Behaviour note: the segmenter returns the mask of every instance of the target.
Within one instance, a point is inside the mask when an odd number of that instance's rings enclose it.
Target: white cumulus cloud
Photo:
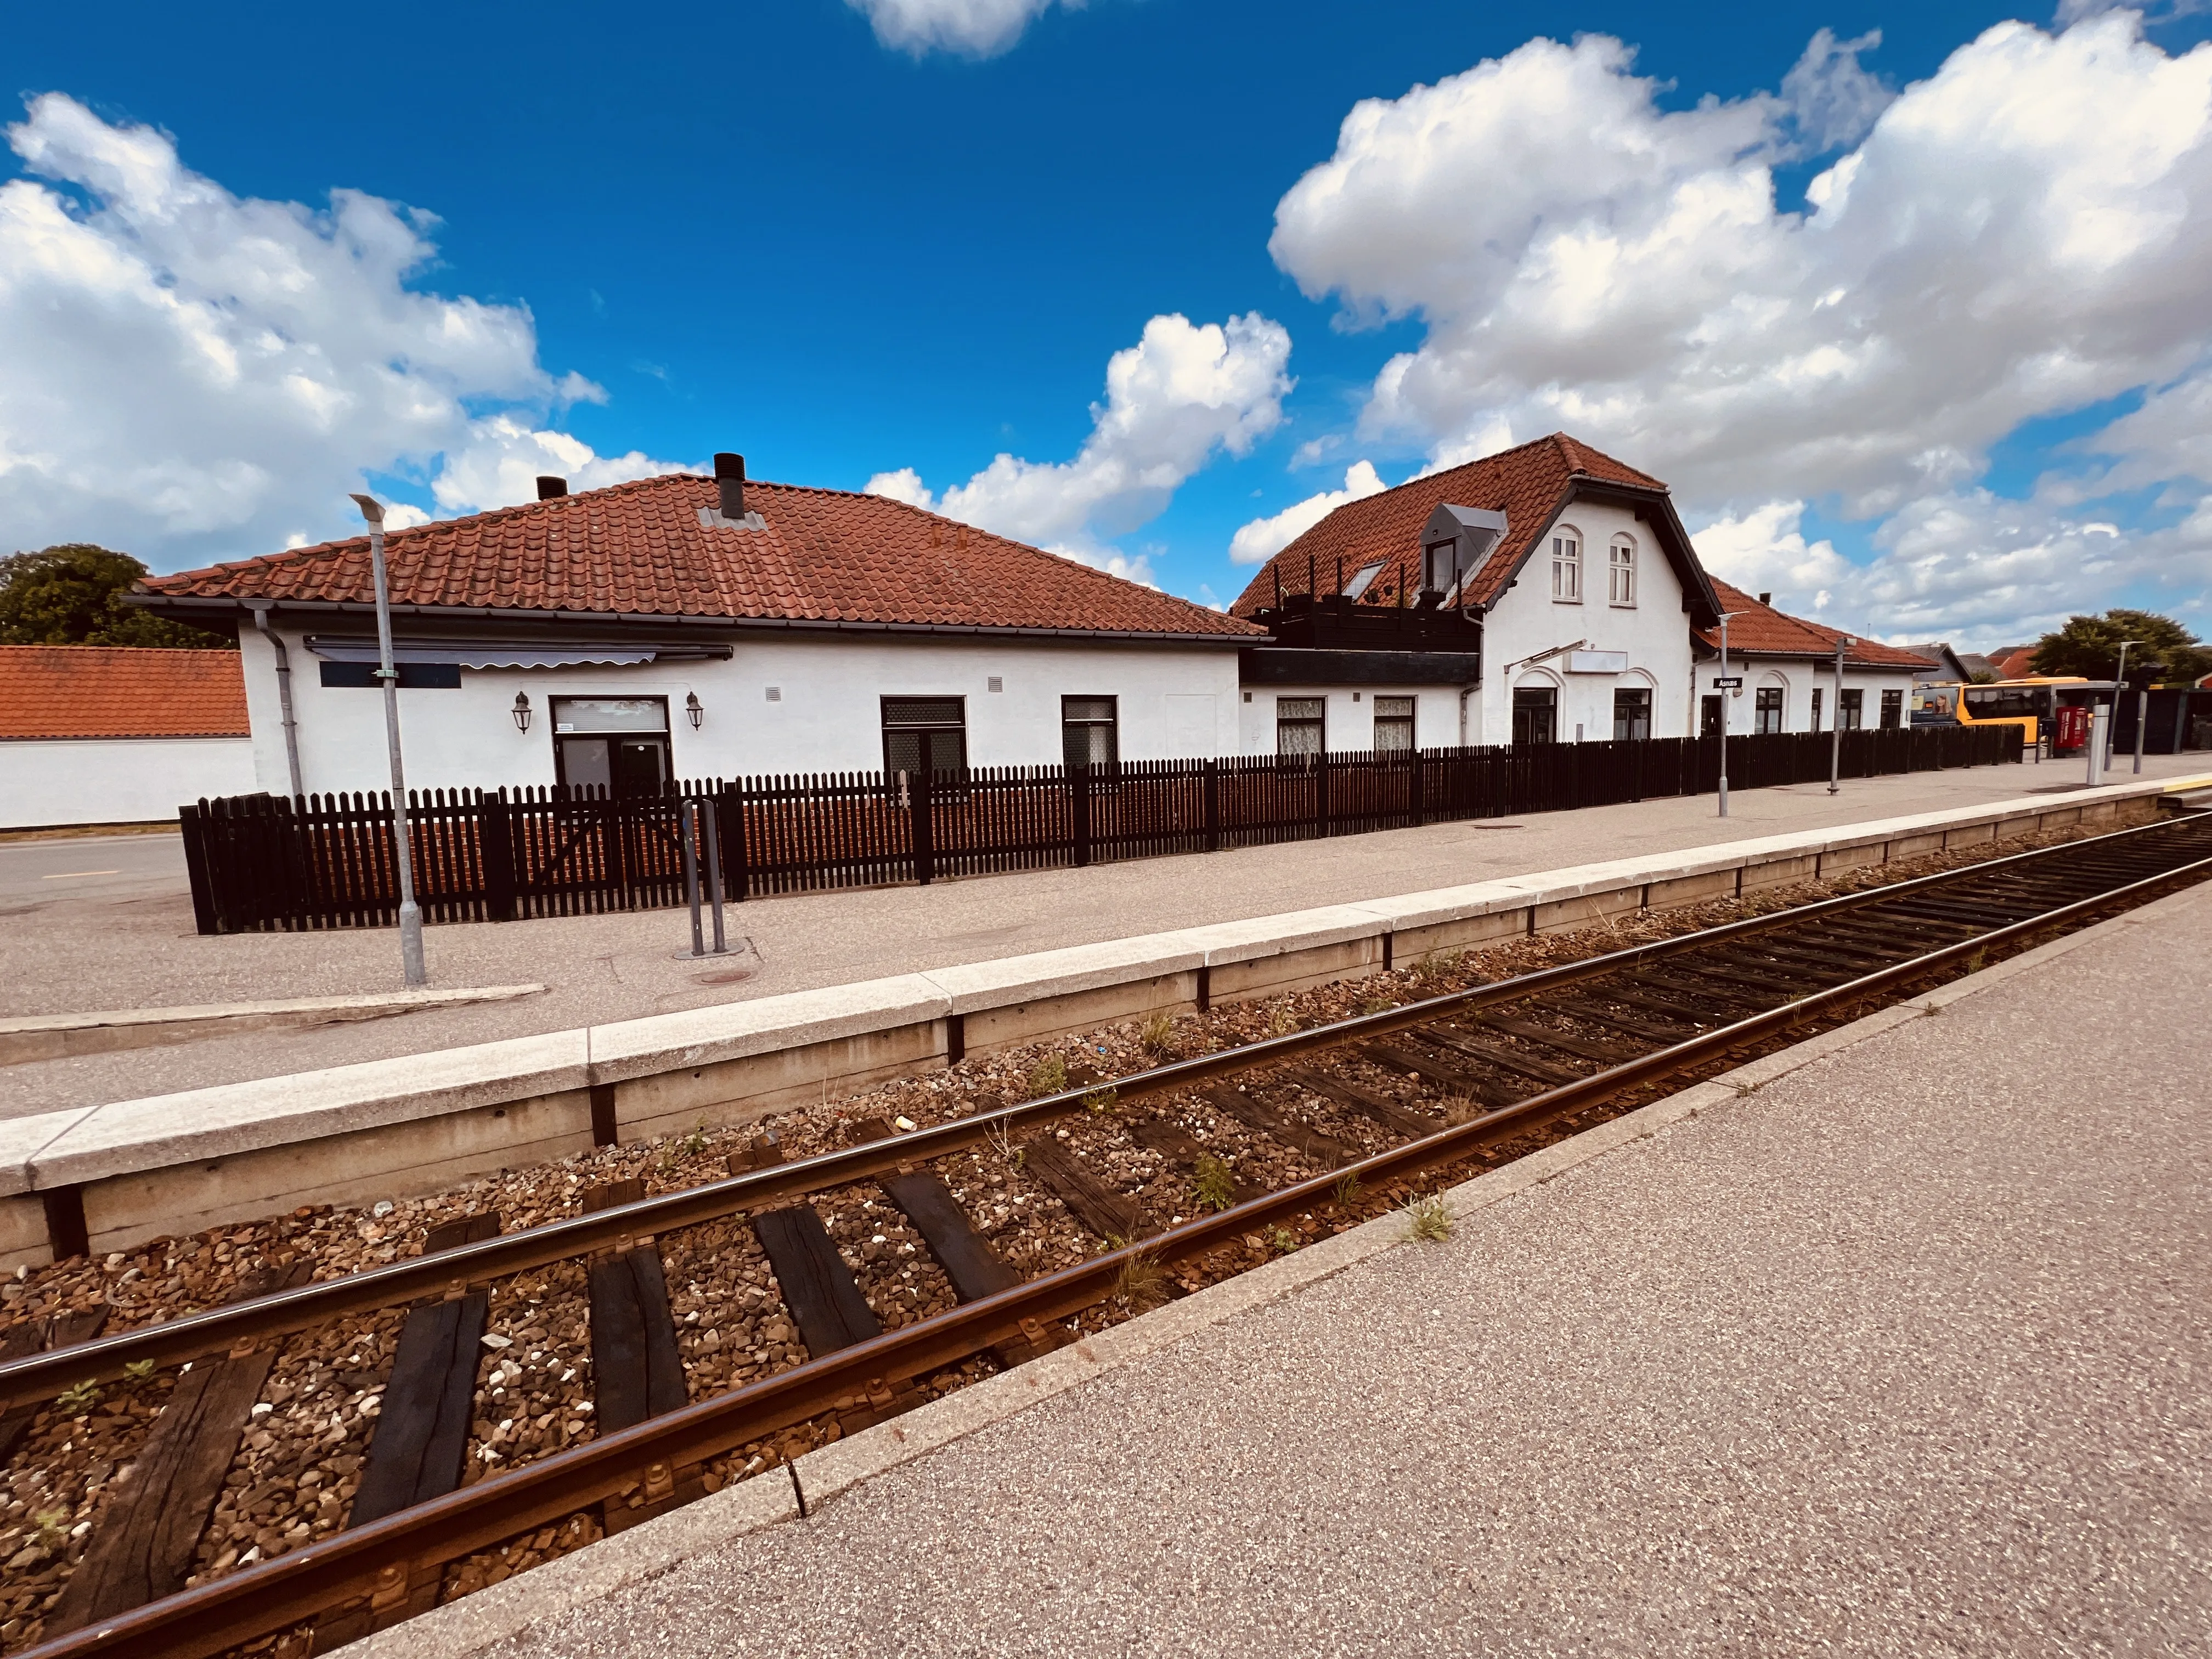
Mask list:
[[[1370,462],[1363,459],[1346,470],[1343,489],[1314,494],[1273,515],[1250,520],[1234,532],[1230,547],[1230,558],[1234,564],[1261,564],[1342,504],[1382,492],[1387,487]]]
[[[866,489],[1125,574],[1140,564],[1103,543],[1136,528],[1162,512],[1176,489],[1220,451],[1243,456],[1281,423],[1283,398],[1294,384],[1285,372],[1291,343],[1284,327],[1255,312],[1218,324],[1195,325],[1180,314],[1154,316],[1137,344],[1115,353],[1108,363],[1106,402],[1092,406],[1093,428],[1076,458],[1063,463],[1036,463],[1003,453],[967,481],[935,495],[911,466],[874,475]]]
[[[1012,47],[1032,20],[1050,9],[1056,0],[848,0],[848,4],[867,17],[880,44],[921,58],[935,50],[981,58],[994,56]],[[1066,9],[1079,9],[1084,0],[1057,0]]]
[[[1765,503],[1741,514],[1715,520],[1692,536],[1702,563],[1717,577],[1747,592],[1772,592],[1776,606],[1794,614],[1818,617],[1826,611],[1836,590],[1854,581],[1857,569],[1826,539],[1808,544],[1799,526],[1806,503],[1792,501]]]
[[[433,258],[430,216],[355,191],[333,191],[328,210],[240,198],[183,165],[172,138],[149,127],[109,125],[65,94],[37,96],[6,137],[31,175],[0,184],[0,532],[15,546],[89,538],[135,551],[159,567],[258,553],[345,531],[357,518],[345,497],[369,471],[407,471],[432,477],[438,504],[449,509],[529,499],[535,490],[491,456],[536,446],[589,477],[594,459],[575,439],[534,428],[556,406],[601,395],[580,377],[556,378],[538,364],[534,326],[526,309],[426,293],[410,285]],[[601,466],[647,470],[659,465],[634,456]]]
[[[1846,517],[1898,520],[1893,543],[1978,494],[1991,447],[2030,420],[2186,380],[2212,361],[2212,44],[2172,56],[2143,39],[2138,14],[2116,10],[2052,33],[2019,21],[1996,24],[1894,97],[1856,64],[1870,41],[1816,37],[1783,91],[1668,111],[1617,40],[1536,40],[1434,85],[1357,105],[1343,123],[1334,154],[1301,179],[1280,201],[1270,251],[1310,296],[1336,296],[1348,324],[1411,317],[1425,335],[1378,374],[1360,418],[1364,437],[1410,436],[1438,465],[1563,428],[1669,480],[1694,515],[1749,522],[1776,502],[1832,501]],[[2152,475],[2197,441],[2180,416],[2197,392],[2173,393],[2099,441],[2116,470]],[[1777,202],[1775,164],[1832,143],[1850,147],[1812,183],[1802,210]],[[2130,532],[2102,580],[2148,580],[2165,544]],[[1923,558],[1966,565],[1968,553],[1914,541]]]

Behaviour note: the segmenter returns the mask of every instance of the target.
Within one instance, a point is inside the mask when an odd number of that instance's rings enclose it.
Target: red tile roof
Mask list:
[[[389,532],[386,554],[394,605],[617,615],[1030,629],[1246,638],[1259,632],[1237,619],[879,495],[748,481],[744,504],[766,522],[762,531],[704,526],[699,514],[719,501],[714,479],[678,473]],[[147,580],[142,590],[163,596],[366,604],[374,599],[366,537]]]
[[[2001,656],[1993,655],[1990,659],[1991,667],[2000,679],[2014,679],[2029,677],[2034,673],[2032,659],[2038,647],[2033,644],[2009,648]]]
[[[1339,562],[1346,582],[1359,569],[1379,560],[1386,564],[1368,591],[1395,592],[1399,580],[1418,586],[1421,532],[1437,507],[1446,504],[1506,513],[1508,530],[1504,543],[1485,563],[1466,597],[1486,605],[1496,599],[1580,479],[1666,495],[1666,484],[1560,432],[1547,437],[1342,505],[1275,555],[1231,608],[1232,615],[1249,616],[1272,604],[1277,571],[1285,593],[1308,592],[1310,559],[1315,584],[1324,593],[1336,592]]]
[[[161,649],[80,646],[0,646],[0,739],[242,736],[250,732],[240,654],[226,649]]]
[[[1791,616],[1759,602],[1757,599],[1714,577],[1712,586],[1724,609],[1735,614],[1729,624],[1729,643],[1732,654],[1832,658],[1843,631]],[[1846,665],[1875,668],[1923,669],[1940,665],[1929,657],[1861,638],[1845,652]],[[1720,635],[1717,629],[1693,630],[1698,640],[1717,652]]]

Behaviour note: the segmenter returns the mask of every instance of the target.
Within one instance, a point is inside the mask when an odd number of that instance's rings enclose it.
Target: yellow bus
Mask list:
[[[2046,722],[2056,744],[2063,736],[2057,728],[2060,709],[2073,707],[2087,708],[2110,701],[2113,683],[2091,681],[2082,677],[2045,676],[2024,678],[1983,684],[1933,684],[1914,688],[1911,718],[1913,725],[2011,725],[2020,727],[2022,746],[2035,745],[2046,733]]]

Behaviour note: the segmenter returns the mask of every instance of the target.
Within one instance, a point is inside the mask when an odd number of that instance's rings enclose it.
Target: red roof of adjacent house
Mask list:
[[[245,736],[250,732],[240,654],[227,649],[162,649],[82,646],[0,646],[0,739]]]
[[[1054,630],[1245,638],[1259,631],[1237,620],[1036,549],[881,496],[750,481],[744,503],[766,526],[752,531],[702,523],[701,512],[718,505],[714,479],[678,473],[389,532],[386,543],[394,605],[617,615]],[[368,604],[373,600],[368,541],[362,537],[146,580],[141,589],[155,595]]]
[[[1990,659],[1992,670],[2000,679],[2016,679],[2033,675],[2032,659],[2038,647],[2033,644],[2011,648],[2000,656],[1991,656]]]
[[[1843,631],[1791,616],[1759,602],[1757,599],[1714,577],[1711,583],[1724,608],[1734,614],[1729,623],[1729,643],[1732,654],[1832,658]],[[1861,638],[1845,652],[1845,664],[1866,667],[1920,669],[1939,665],[1927,656]],[[1710,648],[1718,649],[1718,628],[1693,630],[1697,638]]]
[[[1285,593],[1309,592],[1309,560],[1319,592],[1337,592],[1340,562],[1345,580],[1378,560],[1386,565],[1369,586],[1369,592],[1394,592],[1399,580],[1418,586],[1422,530],[1441,504],[1505,512],[1509,526],[1504,542],[1481,567],[1464,598],[1487,605],[1498,596],[1579,478],[1666,495],[1666,484],[1560,432],[1547,437],[1340,506],[1273,557],[1231,608],[1233,615],[1250,615],[1272,604],[1278,570]]]

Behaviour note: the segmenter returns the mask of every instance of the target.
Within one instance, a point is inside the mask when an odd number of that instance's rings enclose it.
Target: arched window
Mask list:
[[[1609,558],[1609,603],[1615,606],[1629,607],[1636,605],[1636,548],[1632,538],[1624,534],[1614,537],[1611,544]]]
[[[1578,532],[1568,526],[1560,526],[1553,534],[1552,544],[1553,569],[1553,599],[1559,603],[1581,603],[1583,595],[1582,577],[1582,542]]]

